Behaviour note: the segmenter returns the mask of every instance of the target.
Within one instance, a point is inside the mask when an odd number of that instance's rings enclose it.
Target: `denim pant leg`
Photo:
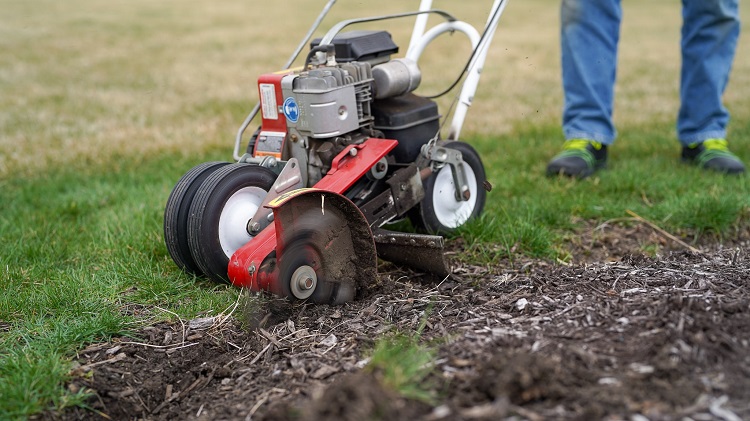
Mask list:
[[[562,0],[561,9],[561,48],[562,82],[564,90],[563,133],[566,139],[583,138],[597,141],[607,145],[612,143],[617,135],[612,119],[617,60],[617,52],[622,14],[620,0]]]
[[[740,30],[740,23],[738,14],[739,0],[682,0],[683,9],[682,46],[682,62],[680,92],[681,106],[678,114],[677,125],[678,138],[683,145],[699,142],[710,138],[725,138],[729,115],[722,102],[722,96],[728,82]]]

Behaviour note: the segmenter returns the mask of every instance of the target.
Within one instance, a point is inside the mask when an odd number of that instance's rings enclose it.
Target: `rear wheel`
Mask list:
[[[206,162],[196,166],[183,175],[173,189],[166,203],[164,217],[164,239],[169,254],[180,269],[189,274],[202,275],[201,271],[190,252],[188,237],[188,219],[189,211],[197,190],[206,178],[220,168],[229,164],[229,162]]]
[[[486,198],[486,192],[483,187],[486,177],[483,165],[478,154],[470,145],[463,142],[449,142],[444,147],[461,151],[464,164],[464,170],[469,188],[470,196],[469,201],[458,200],[456,196],[456,188],[450,166],[446,165],[424,181],[425,196],[418,207],[410,215],[413,224],[426,231],[435,234],[443,234],[451,232],[464,224],[469,220],[480,215],[485,204]]]
[[[236,163],[219,169],[209,176],[198,189],[190,209],[188,224],[188,238],[191,253],[195,261],[206,276],[217,282],[229,282],[227,269],[230,258],[235,251],[254,238],[247,231],[247,224],[257,211],[276,178],[276,174],[267,168],[256,165]]]

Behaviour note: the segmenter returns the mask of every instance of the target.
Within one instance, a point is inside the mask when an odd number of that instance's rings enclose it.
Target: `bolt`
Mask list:
[[[248,269],[248,274],[252,276],[255,272],[256,271],[256,267],[254,263],[251,263],[251,264]]]
[[[299,280],[298,285],[302,290],[308,290],[312,288],[314,284],[314,280],[310,277],[309,276]]]
[[[466,201],[470,200],[471,196],[470,190],[466,189],[463,193],[463,197]]]
[[[492,185],[489,181],[485,180],[483,183],[483,186],[486,191],[489,192],[492,190]]]
[[[297,142],[298,140],[298,136],[296,134],[292,134],[291,136],[291,140],[294,142]]]
[[[358,152],[356,148],[352,147],[349,151],[349,155],[354,156],[356,156]]]

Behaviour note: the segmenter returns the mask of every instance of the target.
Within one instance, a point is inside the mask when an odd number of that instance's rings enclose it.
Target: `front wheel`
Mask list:
[[[197,190],[206,179],[214,172],[220,168],[230,164],[229,162],[207,162],[198,165],[184,174],[174,187],[166,203],[164,215],[164,238],[167,249],[174,262],[186,273],[198,275],[202,274],[190,251],[188,236],[188,223],[189,211]]]
[[[188,222],[188,237],[191,254],[203,273],[212,280],[219,282],[228,282],[228,262],[235,251],[254,238],[248,233],[247,225],[261,205],[276,178],[276,174],[267,168],[250,164],[236,163],[219,168],[203,182],[197,191],[191,207]]]
[[[483,165],[477,152],[467,143],[456,141],[445,144],[444,147],[460,151],[464,162],[464,170],[469,188],[470,196],[468,200],[458,200],[456,194],[456,188],[450,166],[446,165],[426,179],[424,183],[425,196],[421,202],[410,215],[413,224],[425,231],[435,234],[443,234],[452,232],[470,220],[480,215],[486,202],[486,192],[484,188],[486,177]]]

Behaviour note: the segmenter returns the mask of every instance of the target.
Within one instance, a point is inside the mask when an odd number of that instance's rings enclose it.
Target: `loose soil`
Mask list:
[[[130,336],[80,350],[70,389],[91,391],[88,408],[72,408],[63,413],[45,413],[42,419],[245,420],[539,420],[546,419],[750,420],[750,257],[746,232],[740,233],[732,243],[692,245],[701,252],[690,251],[644,223],[592,226],[571,242],[572,263],[518,259],[487,268],[455,263],[450,277],[438,280],[383,263],[378,279],[352,303],[340,306],[293,304],[277,299],[243,299],[231,314],[147,327]],[[422,388],[432,397],[425,400],[408,399],[385,386],[381,374],[366,365],[376,340],[393,332],[415,333],[422,326],[420,342],[436,349],[436,357]],[[642,250],[657,251],[655,256],[642,255]]]

